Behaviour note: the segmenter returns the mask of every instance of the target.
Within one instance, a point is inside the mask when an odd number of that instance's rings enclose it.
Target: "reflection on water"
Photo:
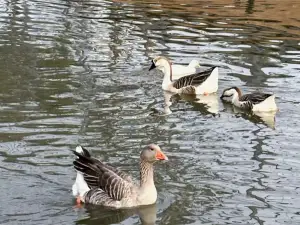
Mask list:
[[[171,110],[170,108],[173,103],[174,107],[175,107],[176,103],[178,104],[181,99],[184,100],[183,103],[187,104],[187,101],[190,105],[194,106],[194,109],[199,111],[204,115],[208,114],[212,114],[214,115],[218,114],[219,108],[218,98],[217,94],[214,93],[206,96],[207,95],[200,95],[194,96],[196,95],[177,94],[173,94],[169,92],[164,92],[164,110],[165,114],[169,114],[173,112]],[[183,110],[184,110],[185,106],[182,106]]]
[[[265,112],[250,112],[245,110],[239,109],[241,108],[236,107],[230,103],[223,101],[224,104],[222,105],[225,107],[226,111],[229,111],[236,114],[240,115],[244,118],[254,123],[254,124],[258,124],[262,123],[269,127],[273,129],[275,129],[275,123],[276,119],[275,118],[277,111]]]
[[[76,174],[72,166],[73,156],[70,151],[80,144],[87,147],[98,157],[138,177],[139,173],[136,162],[142,145],[153,143],[158,143],[169,156],[170,162],[158,166],[155,177],[158,193],[156,224],[281,224],[299,224],[300,177],[299,140],[300,136],[299,85],[300,35],[299,0],[247,0],[184,1],[178,0],[159,2],[151,0],[136,0],[36,1],[0,1],[0,102],[0,155],[1,187],[0,198],[9,204],[0,206],[0,224],[51,224],[55,221],[61,224],[83,223],[88,224],[99,223],[106,216],[110,217],[111,213],[88,209],[73,210],[71,188]],[[176,64],[187,65],[195,58],[203,66],[219,66],[219,93],[226,87],[238,86],[247,92],[259,90],[276,94],[280,112],[276,114],[276,129],[271,129],[272,117],[268,117],[266,122],[244,113],[234,113],[235,109],[220,102],[212,96],[194,99],[175,96],[165,96],[161,88],[162,75],[148,72],[149,61],[156,55],[163,55],[169,58]],[[116,224],[140,224],[143,216],[135,211]],[[151,109],[157,109],[161,116],[152,115]],[[169,113],[164,113],[167,99]]]
[[[89,205],[85,206],[88,215],[87,217],[83,219],[79,219],[76,223],[77,224],[87,224],[85,225],[99,224],[103,225],[120,223],[125,220],[132,216],[137,215],[138,215],[140,223],[140,224],[145,225],[154,225],[156,220],[156,215],[157,211],[156,209],[156,205],[154,204],[155,205],[146,206],[134,209],[114,210],[109,210],[102,207]],[[130,222],[130,218],[128,222],[129,224]]]

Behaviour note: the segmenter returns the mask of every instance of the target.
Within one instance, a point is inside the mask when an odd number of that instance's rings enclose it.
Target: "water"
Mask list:
[[[300,224],[300,157],[299,153],[300,123],[299,67],[300,55],[300,4],[298,0],[227,1],[223,0],[209,1],[81,1],[1,1],[0,2],[0,108],[0,172],[1,193],[0,224],[219,224],[273,224]],[[156,206],[124,211],[113,212],[97,207],[76,208],[71,192],[71,186],[74,181],[75,173],[72,167],[73,156],[70,151],[80,144],[91,150],[94,155],[119,167],[138,177],[137,159],[140,149],[150,143],[158,143],[171,160],[167,163],[161,163],[156,166],[155,178],[159,195]],[[197,58],[203,66],[216,65],[220,67],[219,91],[213,100],[217,103],[217,111],[213,111],[205,104],[177,98],[170,108],[172,113],[166,116],[160,113],[164,106],[164,94],[161,88],[162,76],[157,72],[149,73],[150,60],[157,55],[168,56],[174,63],[185,64]],[[230,105],[221,103],[218,99],[223,89],[234,85],[241,87],[244,92],[259,90],[275,93],[280,110],[276,115],[275,122],[235,111]]]

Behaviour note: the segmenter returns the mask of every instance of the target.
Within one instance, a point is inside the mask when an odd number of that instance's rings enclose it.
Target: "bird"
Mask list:
[[[235,106],[242,109],[254,111],[252,112],[264,112],[277,111],[278,109],[275,100],[275,95],[273,94],[264,93],[260,92],[255,92],[248,94],[242,95],[242,94],[241,90],[237,87],[231,87],[224,90],[220,98],[223,99],[227,97],[231,97],[231,103]]]
[[[140,156],[140,184],[136,185],[133,181],[132,177],[126,173],[93,157],[88,150],[81,146],[77,146],[75,151],[73,151],[76,157],[73,164],[77,172],[77,176],[75,182],[72,187],[73,194],[76,198],[77,204],[86,203],[118,209],[135,207],[145,205],[150,205],[155,203],[157,199],[157,193],[153,178],[154,171],[153,164],[158,161],[162,160],[167,161],[168,157],[163,153],[158,145],[154,144],[150,144],[148,147],[141,151]]]
[[[162,56],[158,56],[153,59],[151,67],[150,66],[149,71],[156,68],[160,70],[164,73],[164,76],[162,84],[162,89],[173,93],[182,94],[192,94],[196,95],[201,94],[207,95],[216,92],[218,89],[218,67],[212,67],[204,71],[181,77],[177,80],[173,80],[173,71],[171,62],[167,58]]]

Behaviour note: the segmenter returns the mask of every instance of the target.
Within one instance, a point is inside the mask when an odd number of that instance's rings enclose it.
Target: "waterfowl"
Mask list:
[[[264,112],[275,111],[278,109],[276,104],[275,101],[275,96],[276,95],[259,92],[255,92],[248,94],[242,95],[242,94],[241,90],[237,87],[231,87],[224,90],[221,97],[219,98],[223,99],[226,97],[231,97],[231,103],[237,107],[242,109],[251,110],[254,112]]]
[[[149,71],[155,68],[161,70],[164,74],[162,85],[162,90],[169,91],[174,93],[183,94],[208,94],[216,92],[218,88],[218,67],[213,67],[204,71],[182,77],[177,80],[173,81],[173,73],[171,64],[169,60],[164,57],[160,56],[153,59],[151,67],[150,66]]]
[[[77,202],[78,204],[82,202],[114,208],[128,208],[137,206],[154,204],[157,199],[157,192],[154,184],[153,175],[153,164],[160,160],[168,160],[167,156],[163,153],[158,145],[152,144],[140,152],[140,185],[135,185],[131,177],[131,176],[112,166],[106,164],[95,158],[90,155],[89,151],[79,145],[73,153],[77,156],[73,163],[74,167],[77,171],[77,175],[76,180],[72,187],[73,195],[77,197]]]
[[[189,75],[194,74],[201,71],[199,62],[196,60],[192,60],[187,66],[174,64],[173,63],[171,64],[172,70],[172,76],[174,80],[176,80],[184,76],[185,76]]]

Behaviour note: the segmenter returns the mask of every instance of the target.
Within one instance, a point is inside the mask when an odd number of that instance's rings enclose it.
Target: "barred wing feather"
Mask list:
[[[176,89],[180,89],[189,86],[196,86],[200,85],[205,81],[206,81],[209,76],[210,76],[212,72],[215,68],[216,67],[213,67],[209,69],[199,73],[186,76],[183,77],[177,80],[173,83],[173,85]]]
[[[95,188],[99,188],[105,192],[106,192],[108,196],[115,200],[119,200],[130,195],[133,185],[128,179],[129,176],[119,170],[107,165],[96,159],[91,157],[87,157],[78,153],[74,151],[74,154],[78,157],[73,163],[76,170],[82,173],[87,184],[91,187]]]
[[[248,101],[255,105],[255,104],[259,104],[260,103],[267,99],[268,97],[272,96],[272,94],[268,94],[257,92],[249,94],[248,94],[241,96],[239,100],[242,101]]]

